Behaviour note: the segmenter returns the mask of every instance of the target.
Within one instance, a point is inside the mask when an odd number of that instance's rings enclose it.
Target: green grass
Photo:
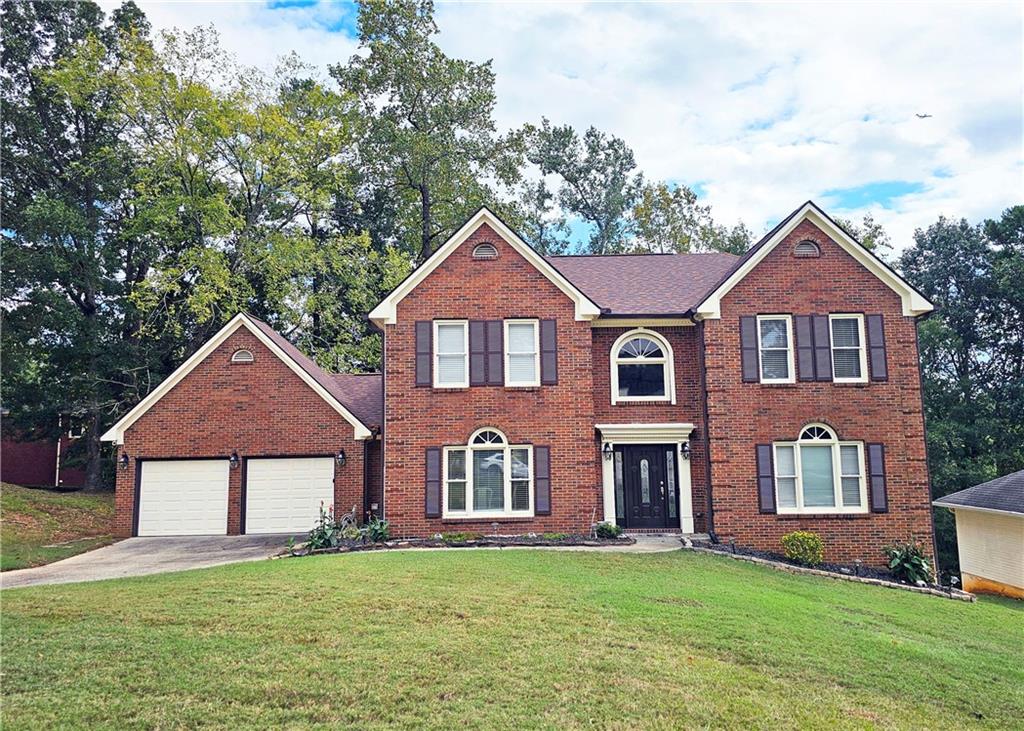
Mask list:
[[[111,527],[114,514],[113,493],[87,493],[32,489],[4,483],[0,487],[0,570],[5,571],[50,563],[112,542]]]
[[[226,727],[637,728],[915,727],[1012,726],[1024,719],[1024,604],[989,598],[970,604],[869,586],[787,574],[722,558],[681,552],[650,555],[509,551],[453,550],[354,554],[282,560],[107,582],[11,590],[3,592],[3,728],[104,727],[113,728]]]

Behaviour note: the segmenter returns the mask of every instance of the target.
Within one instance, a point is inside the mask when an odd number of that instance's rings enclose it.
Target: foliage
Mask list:
[[[390,537],[390,528],[388,522],[373,515],[369,520],[362,530],[367,540],[374,543],[386,542]]]
[[[870,213],[866,213],[859,224],[850,219],[836,217],[836,222],[849,234],[866,248],[883,257],[892,250],[891,238],[880,223],[876,222]]]
[[[332,506],[325,509],[324,503],[322,501],[319,507],[319,516],[314,527],[310,532],[307,542],[307,548],[314,549],[332,548],[338,546],[343,536],[344,528],[336,522]]]
[[[466,543],[479,540],[483,538],[483,534],[476,532],[447,532],[440,535],[442,541],[447,544],[457,544]]]
[[[631,231],[634,237],[630,250],[646,253],[685,253],[693,251],[718,251],[741,254],[750,247],[752,236],[743,224],[739,223],[731,230],[713,222],[710,206],[699,204],[695,191],[683,185],[670,186],[663,182],[655,184],[644,184],[631,213]]]
[[[615,539],[620,537],[623,533],[622,527],[612,523],[601,522],[595,526],[594,531],[597,538],[602,539]]]
[[[810,531],[794,531],[784,535],[781,540],[785,556],[790,560],[805,566],[813,567],[822,564],[824,557],[824,545],[820,536]]]
[[[896,578],[907,583],[930,582],[933,576],[932,566],[925,555],[922,545],[917,542],[905,542],[883,548],[888,561],[888,568]]]
[[[542,539],[549,541],[555,541],[555,542],[564,540],[569,536],[565,533],[557,532],[546,532],[542,534]]]

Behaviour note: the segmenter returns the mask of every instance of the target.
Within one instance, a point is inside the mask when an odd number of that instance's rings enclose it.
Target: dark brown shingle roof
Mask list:
[[[954,508],[959,507],[974,508],[1024,514],[1024,469],[946,496],[934,501],[934,505]]]
[[[551,256],[546,258],[557,270],[600,307],[613,315],[683,315],[700,303],[734,266],[737,261],[736,255],[721,253],[699,253],[693,254],[608,255],[600,256]]]

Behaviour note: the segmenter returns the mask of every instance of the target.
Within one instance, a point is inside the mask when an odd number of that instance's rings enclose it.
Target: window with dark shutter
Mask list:
[[[741,316],[740,321],[740,338],[742,378],[742,382],[755,382],[759,381],[758,374],[757,329],[756,316]]]
[[[441,517],[441,448],[426,448],[425,453],[426,474],[425,479],[425,515],[429,518]]]
[[[540,320],[540,341],[541,381],[542,385],[556,385],[558,381],[556,320],[552,319]]]
[[[811,316],[799,315],[794,317],[797,355],[797,372],[799,381],[812,381],[816,380],[814,364],[814,345]]]
[[[869,480],[870,502],[871,511],[878,513],[888,512],[887,489],[885,471],[885,464],[884,445],[879,443],[867,444]]]
[[[502,385],[504,381],[503,350],[502,346],[503,338],[503,322],[499,320],[492,320],[486,322],[486,344],[487,374],[486,381],[488,385]]]
[[[546,446],[533,446],[534,462],[535,514],[540,515],[551,515],[550,474],[550,448]]]
[[[828,315],[812,315],[812,327],[814,346],[815,381],[832,381],[832,361],[829,319]]]
[[[415,326],[415,386],[432,386],[432,321],[416,321]]]
[[[867,316],[866,320],[868,349],[869,347],[868,358],[872,381],[886,381],[888,377],[887,370],[887,363],[883,316],[879,314]]]
[[[486,347],[487,321],[473,320],[469,324],[469,344],[470,386],[486,385],[487,381],[487,352]]]
[[[757,444],[756,449],[756,461],[759,507],[760,513],[776,513],[776,508],[772,448],[771,444]]]

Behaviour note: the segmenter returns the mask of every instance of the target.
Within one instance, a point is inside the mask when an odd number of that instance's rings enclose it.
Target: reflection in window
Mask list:
[[[614,452],[614,472],[615,494],[615,511],[616,517],[621,519],[625,517],[624,503],[625,499],[624,494],[623,463],[623,455],[621,451]]]
[[[639,469],[640,473],[641,491],[641,502],[646,505],[651,503],[650,494],[649,463],[647,459],[641,459]]]
[[[674,450],[666,450],[666,465],[668,492],[668,514],[671,519],[677,517],[677,503],[675,483],[675,455]]]

